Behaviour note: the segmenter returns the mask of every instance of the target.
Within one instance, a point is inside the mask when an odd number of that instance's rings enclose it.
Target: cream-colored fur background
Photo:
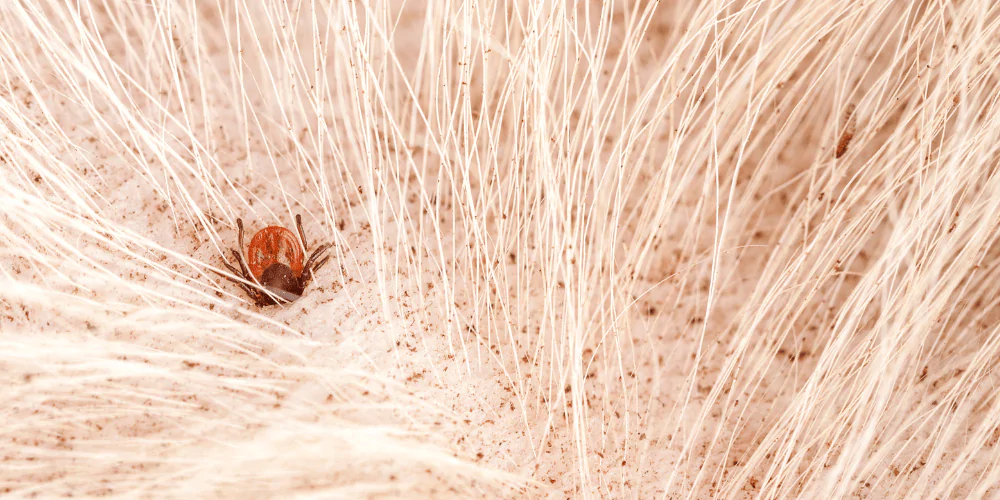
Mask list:
[[[0,7],[0,492],[11,498],[60,496],[166,498],[983,498],[997,495],[1000,409],[997,398],[1000,181],[997,176],[1000,17],[994,1],[642,1],[638,2],[468,1],[389,2],[197,0],[38,2],[12,0]],[[291,226],[301,212],[311,244],[332,242],[334,257],[295,304],[256,308],[236,286],[215,274],[236,244],[235,220],[242,217],[251,233],[269,225]]]

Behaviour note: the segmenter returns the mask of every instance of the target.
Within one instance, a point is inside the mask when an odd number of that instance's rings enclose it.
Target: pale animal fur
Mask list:
[[[7,0],[0,7],[0,492],[13,497],[85,496],[185,498],[398,497],[423,498],[982,498],[998,495],[998,288],[1000,280],[997,78],[1000,8],[993,0],[892,2],[826,1],[448,2],[177,0],[86,2]],[[332,260],[291,306],[256,308],[237,286],[217,276],[236,241],[235,218],[242,217],[251,233],[268,225],[292,227],[299,212],[312,245],[330,241]]]

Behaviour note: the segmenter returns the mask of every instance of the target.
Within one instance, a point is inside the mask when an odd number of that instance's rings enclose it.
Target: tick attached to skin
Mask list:
[[[300,215],[295,216],[298,233],[298,239],[291,230],[278,226],[269,226],[261,230],[254,235],[247,250],[246,260],[243,255],[244,229],[241,219],[237,218],[239,250],[231,249],[232,254],[239,264],[239,271],[227,262],[223,262],[233,275],[241,277],[245,282],[226,275],[222,275],[240,286],[258,306],[263,306],[289,303],[299,299],[315,273],[329,260],[330,256],[322,257],[331,246],[328,242],[316,248],[303,263],[304,256],[308,249]]]

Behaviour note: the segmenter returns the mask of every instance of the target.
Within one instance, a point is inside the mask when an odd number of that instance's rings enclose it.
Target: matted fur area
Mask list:
[[[0,491],[9,497],[276,498],[984,498],[999,495],[997,359],[1000,354],[1000,179],[997,175],[999,7],[989,0],[922,2],[679,1],[675,2],[157,0],[142,2],[12,0],[0,5]],[[273,224],[291,228],[301,212],[310,245],[332,242],[331,259],[296,303],[259,308],[221,275],[236,243],[236,217],[252,232]]]

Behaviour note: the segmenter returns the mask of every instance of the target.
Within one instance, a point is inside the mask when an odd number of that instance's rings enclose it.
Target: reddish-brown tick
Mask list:
[[[237,218],[239,250],[231,249],[232,254],[239,264],[239,271],[227,262],[223,262],[231,273],[242,280],[229,276],[224,276],[238,285],[260,306],[290,303],[300,298],[305,288],[311,280],[314,273],[331,258],[322,256],[330,248],[330,244],[321,244],[309,256],[303,263],[307,245],[300,214],[295,216],[298,233],[298,239],[291,230],[278,226],[270,226],[261,230],[254,235],[247,250],[247,259],[243,258],[244,230],[242,220]]]

